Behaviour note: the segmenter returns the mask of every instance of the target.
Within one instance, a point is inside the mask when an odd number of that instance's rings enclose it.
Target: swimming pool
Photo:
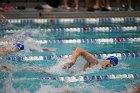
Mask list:
[[[116,93],[128,90],[129,93],[136,84],[140,83],[140,74],[139,70],[140,50],[139,52],[140,46],[140,17],[119,17],[121,18],[115,17],[117,18],[66,18],[32,19],[9,19],[9,26],[0,29],[2,33],[1,37],[10,35],[14,33],[19,32],[21,29],[25,31],[30,31],[35,32],[40,31],[37,36],[34,37],[38,43],[42,44],[42,46],[46,47],[50,47],[56,49],[56,51],[52,53],[47,52],[43,52],[33,51],[34,52],[26,51],[21,51],[20,53],[13,55],[8,55],[1,58],[1,64],[5,62],[11,66],[12,70],[11,72],[7,72],[3,71],[0,72],[1,77],[0,78],[0,92],[3,93],[64,93],[109,93]],[[98,66],[91,69],[89,69],[85,72],[79,72],[80,68],[85,61],[81,58],[78,59],[76,64],[70,71],[66,71],[61,69],[61,65],[66,62],[67,62],[71,55],[71,54],[75,47],[81,47],[85,49],[96,56],[100,61],[104,60],[108,56],[113,55],[118,56],[119,60],[119,66],[108,68],[110,69],[99,70]],[[41,72],[44,70],[50,72],[48,73]],[[1,45],[3,45],[7,42],[1,42]]]

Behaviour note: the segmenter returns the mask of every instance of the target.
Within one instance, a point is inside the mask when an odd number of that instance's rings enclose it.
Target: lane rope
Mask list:
[[[57,33],[66,32],[73,33],[74,32],[78,33],[89,32],[111,32],[109,33],[114,32],[129,32],[133,31],[138,32],[140,31],[140,26],[123,26],[121,27],[117,26],[113,27],[115,26],[111,27],[85,27],[79,28],[81,27],[71,28],[53,28],[41,29],[43,28],[39,29],[40,31],[49,32],[59,32]],[[4,32],[8,34],[9,33],[15,33],[20,32],[20,29],[6,29],[8,30],[3,30]],[[28,30],[37,30],[32,28],[30,29]]]
[[[60,77],[62,76],[58,77],[50,77],[36,78],[26,78],[18,79],[20,78],[16,79],[12,79],[16,81],[27,80],[42,80],[57,81],[70,83],[75,82],[89,82],[94,81],[94,82],[98,81],[113,80],[129,79],[140,79],[140,76],[137,74],[118,74],[114,75],[116,74],[104,75],[97,75],[99,76],[89,74],[89,75],[74,76],[66,76],[62,77],[64,76]]]
[[[98,44],[103,43],[109,43],[113,44],[123,42],[133,43],[134,42],[140,42],[140,38],[139,37],[137,38],[109,38],[95,39],[75,39],[61,40],[36,40],[37,43],[42,44],[62,44],[75,43],[73,44],[77,43],[75,44],[80,43],[78,44],[83,43],[100,43]],[[9,44],[9,42],[0,42],[0,45],[4,45]]]
[[[46,18],[40,19],[32,19],[34,18],[30,19],[8,19],[9,24],[10,23],[13,23],[18,24],[16,23],[21,24],[30,24],[34,23],[39,24],[70,24],[77,23],[75,24],[79,23],[92,24],[107,23],[129,23],[131,24],[136,23],[140,23],[140,17],[113,17],[111,18],[48,18],[44,19]]]
[[[30,61],[36,61],[51,60],[57,60],[57,59],[55,55],[54,57],[53,55],[51,56],[23,56],[25,57],[18,56],[14,56],[6,57],[2,58],[7,60],[20,62],[25,61],[29,62]],[[111,56],[115,56],[119,58],[127,58],[140,57],[140,52],[132,52],[130,53],[117,53],[103,54],[93,54],[96,58],[100,59],[104,58],[103,59],[108,57]],[[69,58],[72,56],[70,55],[59,55],[61,56],[57,56],[59,58]]]

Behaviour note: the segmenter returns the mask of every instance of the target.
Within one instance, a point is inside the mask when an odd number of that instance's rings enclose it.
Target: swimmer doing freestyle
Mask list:
[[[84,71],[88,68],[90,68],[98,64],[100,64],[101,67],[104,68],[115,66],[118,64],[118,58],[114,56],[111,56],[106,59],[106,60],[101,63],[99,63],[99,62],[95,56],[83,49],[79,47],[78,47],[73,51],[71,59],[72,60],[68,63],[64,64],[63,69],[68,69],[72,67],[75,63],[78,57],[81,56],[87,61],[83,66],[81,70]]]

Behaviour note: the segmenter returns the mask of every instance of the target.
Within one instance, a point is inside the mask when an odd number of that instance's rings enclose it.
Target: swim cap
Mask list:
[[[115,63],[115,67],[118,63],[118,58],[114,56],[111,56],[109,57],[105,60],[110,60],[114,62]]]
[[[20,43],[21,42],[17,42],[16,41],[15,46],[21,50],[24,50],[24,44]]]

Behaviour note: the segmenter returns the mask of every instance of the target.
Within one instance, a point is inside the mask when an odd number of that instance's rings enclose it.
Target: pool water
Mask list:
[[[1,37],[9,36],[15,33],[20,32],[20,30],[32,32],[37,33],[33,38],[45,47],[53,48],[57,51],[53,52],[47,52],[31,51],[25,50],[18,53],[1,57],[1,64],[6,63],[11,67],[11,71],[0,71],[0,93],[119,93],[123,91],[131,92],[134,86],[140,82],[139,77],[140,79],[140,66],[139,62],[140,58],[140,24],[139,26],[140,21],[140,17],[123,18],[72,18],[34,19],[9,19],[9,25],[0,29],[1,33]],[[81,47],[93,54],[101,61],[107,58],[110,54],[118,56],[119,60],[119,64],[117,66],[106,69],[100,70],[100,66],[96,66],[84,72],[79,71],[82,65],[86,61],[81,57],[79,57],[75,65],[68,71],[61,68],[63,64],[70,60],[70,56],[75,47]],[[44,59],[39,60],[35,59],[34,60],[35,56],[40,56]],[[3,43],[0,44],[3,45]]]

